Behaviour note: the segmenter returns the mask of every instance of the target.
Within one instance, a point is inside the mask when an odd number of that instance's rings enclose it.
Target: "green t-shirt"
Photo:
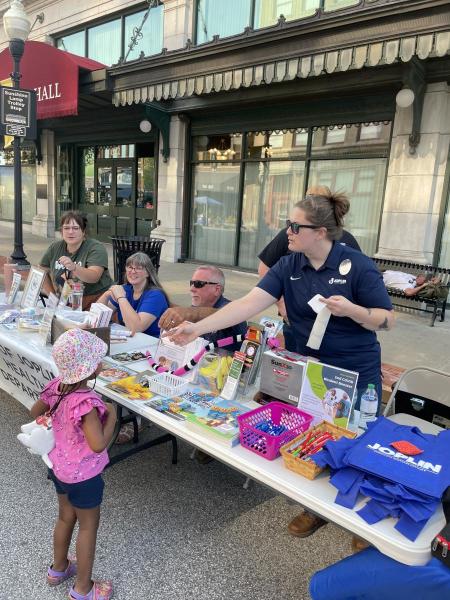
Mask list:
[[[84,283],[84,295],[98,294],[108,289],[113,283],[108,271],[108,257],[107,252],[103,244],[97,240],[93,239],[86,239],[75,253],[71,254],[68,252],[66,243],[62,240],[55,241],[49,247],[40,261],[40,265],[50,269],[50,276],[55,289],[61,290],[64,282],[61,276],[64,274],[64,268],[57,260],[62,256],[68,256],[77,264],[85,268],[92,266],[104,267],[103,274],[97,283]]]

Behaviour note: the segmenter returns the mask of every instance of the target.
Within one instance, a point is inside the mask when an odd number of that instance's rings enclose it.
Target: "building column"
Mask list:
[[[163,47],[170,51],[186,47],[187,39],[192,39],[192,7],[194,3],[190,0],[165,0],[164,5],[164,38]]]
[[[37,213],[32,222],[32,234],[49,238],[54,238],[55,226],[55,201],[54,192],[55,188],[54,143],[54,135],[52,130],[43,130],[41,134],[41,143],[42,159],[41,164],[36,164],[36,183]]]
[[[181,257],[181,248],[183,201],[185,178],[184,170],[186,123],[182,122],[177,116],[172,116],[170,126],[170,155],[168,161],[164,162],[163,157],[159,155],[158,178],[158,192],[157,219],[161,221],[161,225],[152,232],[152,237],[160,237],[166,239],[166,243],[162,247],[161,259],[171,262],[175,262]],[[160,148],[162,148],[162,141],[160,136]]]
[[[450,142],[450,91],[446,81],[428,85],[424,100],[420,141],[415,154],[409,154],[409,137],[412,127],[412,107],[405,109],[397,108],[394,124],[378,251],[376,256],[425,264],[432,264],[438,223],[443,196],[443,187]]]

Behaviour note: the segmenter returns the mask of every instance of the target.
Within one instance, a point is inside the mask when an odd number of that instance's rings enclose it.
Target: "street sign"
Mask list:
[[[35,91],[16,89],[8,87],[0,87],[0,134],[31,139],[35,139],[36,135],[36,95]]]

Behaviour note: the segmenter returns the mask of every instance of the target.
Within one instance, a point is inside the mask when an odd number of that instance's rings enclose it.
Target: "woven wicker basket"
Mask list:
[[[318,466],[311,460],[302,460],[289,452],[289,449],[312,431],[315,432],[330,432],[336,440],[342,437],[352,438],[356,437],[356,433],[335,425],[327,421],[323,421],[307,432],[298,436],[287,444],[281,447],[280,451],[284,461],[285,467],[311,480],[315,479],[324,469]]]

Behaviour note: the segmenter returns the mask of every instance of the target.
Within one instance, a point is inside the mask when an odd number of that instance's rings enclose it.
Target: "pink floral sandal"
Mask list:
[[[69,600],[108,600],[112,598],[113,592],[112,583],[109,581],[95,581],[90,592],[86,595],[82,595],[75,591],[73,585],[71,588],[69,594]]]
[[[47,575],[47,581],[50,586],[56,586],[62,583],[68,579],[76,575],[77,569],[76,560],[72,558],[68,558],[68,565],[65,571],[57,571],[52,568],[52,566],[48,568]]]

